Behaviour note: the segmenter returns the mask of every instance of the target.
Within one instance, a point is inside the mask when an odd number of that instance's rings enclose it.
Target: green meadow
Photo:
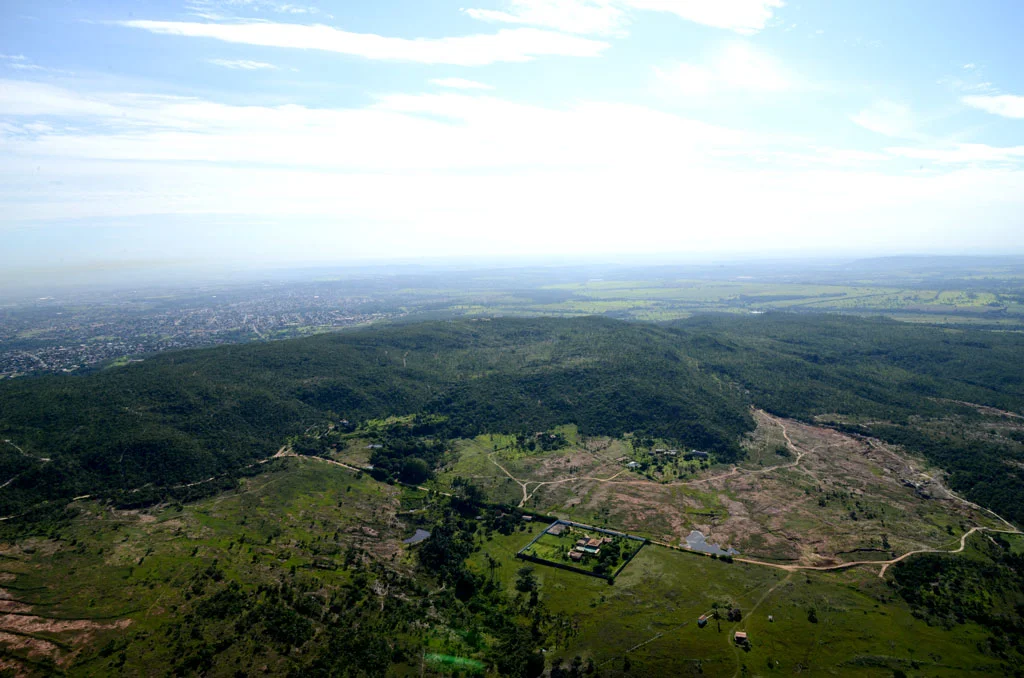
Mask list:
[[[670,675],[853,675],[890,677],[897,671],[924,676],[1001,675],[1000,662],[977,651],[977,644],[987,638],[987,629],[972,623],[948,629],[919,620],[874,571],[866,569],[832,573],[786,572],[772,568],[719,560],[648,544],[611,584],[598,579],[542,565],[528,565],[540,582],[541,597],[554,613],[563,613],[573,620],[574,634],[565,647],[550,647],[548,655],[569,665],[576,655],[593,661],[603,675],[657,676]],[[514,557],[518,547],[541,529],[535,526],[509,536],[494,536],[483,551],[499,562],[498,572],[504,586],[513,594],[516,575],[525,564]],[[736,630],[748,632],[750,648],[741,648],[732,641]],[[720,616],[702,629],[697,626],[697,617],[720,610]],[[727,621],[727,609],[739,608],[739,622]],[[476,554],[470,562],[483,569],[483,554]]]

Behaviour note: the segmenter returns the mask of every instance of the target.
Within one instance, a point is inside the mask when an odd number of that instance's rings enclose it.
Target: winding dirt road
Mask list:
[[[523,497],[517,507],[524,507],[526,503],[542,486],[558,484],[569,482],[577,482],[583,480],[591,480],[599,482],[610,482],[626,471],[626,469],[621,470],[608,478],[600,478],[588,476],[575,476],[567,478],[550,481],[522,481],[514,476],[498,462],[494,458],[494,452],[487,456],[489,460],[522,488],[523,492]],[[532,491],[529,491],[527,485],[536,485]]]

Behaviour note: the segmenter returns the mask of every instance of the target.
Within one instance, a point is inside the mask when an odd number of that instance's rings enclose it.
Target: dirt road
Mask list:
[[[590,480],[603,483],[612,481],[620,475],[626,472],[626,468],[621,470],[608,478],[600,478],[589,476],[576,476],[550,481],[522,481],[514,476],[498,462],[494,458],[493,453],[487,458],[523,489],[523,497],[517,507],[524,507],[527,501],[543,486],[572,482],[577,482],[583,480]],[[535,485],[533,490],[529,491],[527,485]]]

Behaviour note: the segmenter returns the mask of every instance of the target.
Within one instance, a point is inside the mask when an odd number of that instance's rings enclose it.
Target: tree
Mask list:
[[[452,487],[458,497],[466,502],[473,504],[478,504],[486,501],[486,493],[481,487],[461,477],[455,477],[452,482]]]
[[[517,678],[535,678],[543,673],[545,666],[543,655],[535,651],[533,638],[529,628],[513,623],[507,625],[499,634],[500,640],[496,649],[497,659],[497,667],[501,675]]]
[[[410,457],[403,462],[400,476],[403,482],[414,484],[422,483],[430,477],[430,470],[428,464],[424,460],[417,457]]]
[[[610,570],[618,563],[621,553],[621,548],[618,539],[612,542],[603,546],[598,557],[600,564],[604,566],[606,570]]]
[[[521,592],[528,592],[536,590],[538,586],[538,584],[532,567],[527,566],[520,569],[517,574],[516,585],[516,589]]]
[[[488,553],[485,557],[488,566],[490,577],[490,582],[495,585],[496,582],[496,570],[503,564]]]
[[[464,561],[473,550],[472,534],[461,529],[459,524],[450,520],[441,523],[432,531],[431,538],[424,541],[419,548],[418,555],[420,562],[427,571],[433,573],[442,581],[457,580],[465,566]]]

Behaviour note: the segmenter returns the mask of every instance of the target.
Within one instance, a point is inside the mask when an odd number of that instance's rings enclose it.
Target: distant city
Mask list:
[[[702,312],[760,314],[772,311],[882,315],[909,322],[1018,331],[1024,329],[1024,257],[891,257],[848,261],[747,261],[679,265],[589,264],[473,268],[453,266],[377,266],[346,272],[318,269],[288,271],[273,278],[212,284],[202,283],[64,291],[0,304],[0,379],[43,373],[76,373],[129,363],[163,351],[225,344],[290,338],[376,323],[474,316],[566,316],[599,315],[628,320],[671,322]]]
[[[123,363],[162,351],[258,340],[281,339],[348,327],[401,316],[402,312],[380,312],[373,309],[374,299],[366,296],[349,296],[329,287],[313,290],[308,284],[211,291],[205,294],[192,290],[180,292],[123,293],[103,302],[73,301],[44,298],[0,310],[0,379],[41,372],[70,373],[102,365]]]

